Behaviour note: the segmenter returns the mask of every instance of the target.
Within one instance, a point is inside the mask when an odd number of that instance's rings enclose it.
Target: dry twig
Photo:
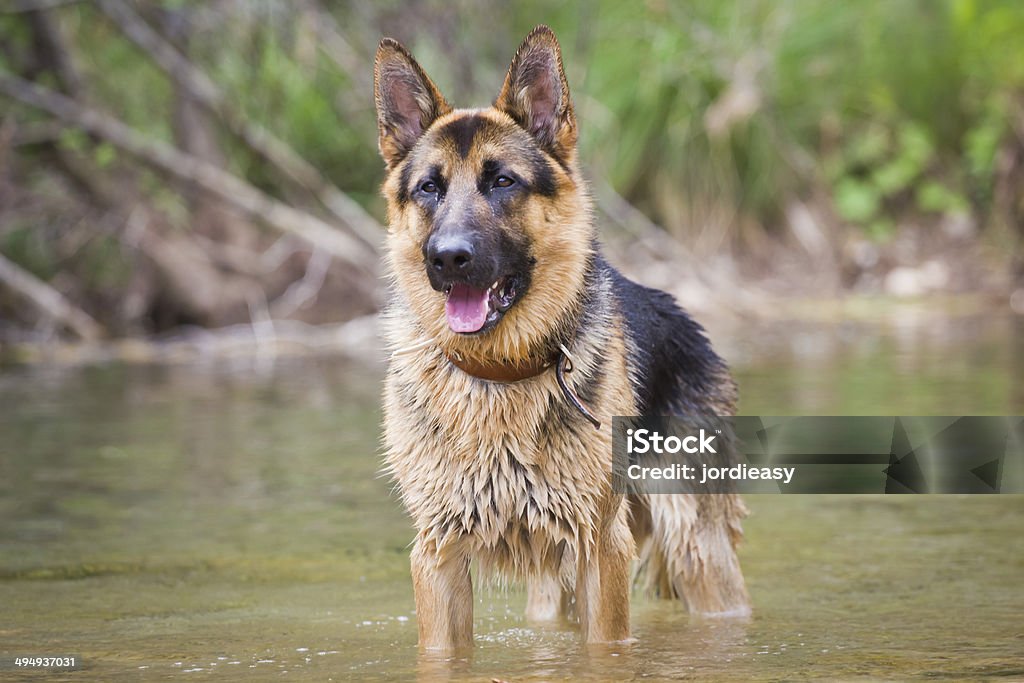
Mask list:
[[[100,7],[115,22],[125,35],[143,50],[156,64],[189,92],[200,103],[222,119],[227,128],[258,154],[293,181],[314,194],[326,208],[371,247],[376,248],[384,232],[382,226],[356,202],[329,181],[313,166],[298,154],[284,141],[265,128],[249,120],[210,78],[153,29],[123,0],[99,0]]]
[[[282,232],[295,235],[364,272],[376,273],[376,253],[372,248],[335,228],[313,215],[279,202],[240,178],[215,166],[184,153],[164,143],[153,140],[111,116],[80,104],[56,92],[15,76],[0,74],[0,91],[23,103],[43,110],[66,122],[104,139],[152,166],[197,186]]]
[[[0,254],[0,282],[26,300],[47,317],[60,322],[85,341],[93,341],[105,336],[102,327],[89,315],[69,302],[63,295],[48,284]]]

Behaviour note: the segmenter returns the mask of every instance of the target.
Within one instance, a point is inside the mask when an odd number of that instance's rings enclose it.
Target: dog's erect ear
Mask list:
[[[537,139],[541,145],[561,158],[569,158],[575,148],[577,135],[576,124],[567,81],[564,73],[558,41],[549,27],[542,25],[531,31],[515,54],[501,91],[495,103],[496,107],[506,112]]]
[[[376,54],[374,74],[375,96],[379,133],[379,150],[389,168],[401,161],[423,133],[435,119],[449,112],[451,108],[434,84],[408,51],[399,42],[385,37],[380,43]]]

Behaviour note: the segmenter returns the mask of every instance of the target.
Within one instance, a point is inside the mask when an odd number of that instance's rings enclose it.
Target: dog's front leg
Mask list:
[[[578,553],[578,562],[576,596],[582,633],[586,643],[622,641],[629,638],[629,586],[630,565],[634,552],[634,544],[624,514],[617,514],[597,532],[597,540],[588,548],[581,546]]]
[[[415,597],[420,648],[427,650],[451,650],[472,645],[473,613],[473,592],[468,558],[458,555],[440,556],[433,541],[417,540],[411,554],[411,566]]]

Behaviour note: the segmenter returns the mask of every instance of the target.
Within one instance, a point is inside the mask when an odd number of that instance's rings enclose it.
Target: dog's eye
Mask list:
[[[437,185],[432,181],[426,181],[420,186],[420,190],[425,193],[432,194],[437,191]]]
[[[493,187],[500,188],[505,188],[509,187],[514,184],[515,181],[511,178],[503,175],[499,176],[494,180]]]

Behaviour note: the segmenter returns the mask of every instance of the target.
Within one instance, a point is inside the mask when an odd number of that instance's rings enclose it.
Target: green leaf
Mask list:
[[[94,150],[94,160],[98,168],[102,169],[107,168],[116,160],[117,154],[116,148],[109,143],[102,143]]]
[[[89,143],[88,136],[82,131],[76,128],[65,128],[60,132],[58,144],[64,150],[76,153],[84,153]]]
[[[878,242],[886,242],[890,240],[894,237],[896,230],[895,222],[888,218],[879,218],[870,222],[865,229],[865,233],[869,239]]]
[[[901,157],[882,166],[873,174],[872,179],[875,185],[884,196],[891,196],[908,188],[921,171],[920,167],[911,160],[905,157]]]
[[[857,164],[871,165],[882,160],[890,148],[890,140],[888,132],[882,125],[872,125],[859,134],[854,136],[849,146],[848,152],[851,162]]]
[[[908,122],[902,126],[899,133],[900,156],[914,163],[921,169],[931,158],[934,152],[932,143],[929,134],[922,126],[912,122]]]
[[[965,152],[969,173],[976,177],[988,178],[993,173],[996,154],[1003,134],[1005,124],[1002,118],[995,120],[990,118],[981,122],[967,133],[965,144]]]
[[[969,207],[968,203],[963,195],[950,189],[941,183],[933,180],[926,180],[918,187],[916,193],[916,204],[922,211],[948,213],[962,213],[967,211]]]
[[[881,197],[875,188],[865,182],[852,178],[845,178],[836,185],[834,198],[837,210],[841,217],[850,222],[861,223],[867,222],[875,215],[879,208]]]

